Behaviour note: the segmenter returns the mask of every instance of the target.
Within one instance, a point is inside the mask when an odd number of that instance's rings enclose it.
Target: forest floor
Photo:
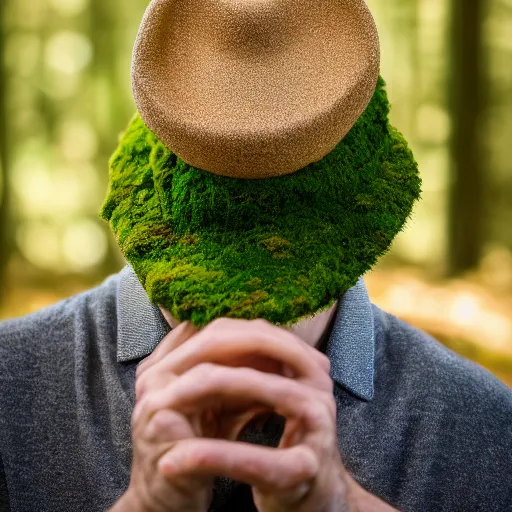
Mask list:
[[[453,350],[485,367],[512,387],[512,288],[507,285],[508,279],[491,280],[482,272],[458,279],[444,280],[428,279],[420,270],[407,269],[377,270],[369,274],[365,279],[371,299],[375,304],[418,328],[427,332]]]
[[[512,275],[489,276],[482,272],[459,279],[444,280],[429,278],[419,269],[405,268],[379,268],[366,276],[365,280],[372,301],[380,307],[428,333],[453,350],[485,367],[512,387],[512,285]],[[30,313],[100,283],[101,277],[95,281],[85,280],[79,276],[50,282],[35,282],[28,275],[22,280],[17,280],[16,286],[9,287],[0,312],[0,320]]]

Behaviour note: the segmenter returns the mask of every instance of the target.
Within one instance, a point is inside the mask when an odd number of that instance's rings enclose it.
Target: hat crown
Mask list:
[[[265,178],[292,173],[322,159],[342,140],[368,105],[377,84],[380,55],[376,27],[364,0],[152,0],[145,13],[134,48],[132,64],[132,86],[135,103],[144,122],[174,153],[191,166],[220,175],[241,178]]]
[[[220,49],[246,56],[257,55],[281,48],[292,35],[290,28],[289,15],[290,0],[206,0],[205,10],[211,17],[209,26],[210,30],[206,33],[206,37],[210,36],[215,39]]]

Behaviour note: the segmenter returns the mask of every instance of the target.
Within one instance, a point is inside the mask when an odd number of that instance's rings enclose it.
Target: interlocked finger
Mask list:
[[[187,416],[195,416],[205,410],[213,407],[223,414],[242,412],[255,407],[263,407],[287,418],[298,418],[310,432],[319,431],[335,421],[336,411],[334,400],[329,393],[305,385],[295,380],[276,375],[266,374],[250,368],[232,368],[206,363],[193,368],[146,399],[142,399],[142,410],[149,418],[159,409],[171,409]]]
[[[198,331],[192,323],[188,322],[181,323],[168,334],[166,335],[149,356],[138,364],[136,372],[136,378],[138,378],[146,371],[157,363],[167,355],[186,341]]]
[[[168,354],[184,343],[198,331],[190,322],[184,322],[171,331],[159,344],[150,356],[140,363],[136,371],[135,395],[138,402],[143,394],[147,389],[157,389],[165,385],[175,377],[171,372],[162,372],[158,371],[158,363]]]
[[[161,457],[158,463],[159,468],[168,479],[172,480],[177,476],[185,476],[194,477],[218,475],[225,476],[237,481],[241,481],[268,492],[284,492],[290,493],[307,492],[308,484],[315,478],[319,470],[318,460],[312,450],[305,446],[298,446],[286,449],[277,449],[239,442],[235,443],[223,440],[201,439],[188,439],[179,442]]]
[[[182,344],[155,364],[154,369],[164,373],[168,372],[179,375],[202,363],[210,362],[227,366],[252,366],[251,361],[266,359],[279,363],[280,368],[285,367],[291,372],[290,377],[303,380],[317,388],[332,392],[332,381],[328,372],[329,360],[318,351],[293,334],[261,320],[251,321],[221,319],[214,322],[195,334],[187,343]]]

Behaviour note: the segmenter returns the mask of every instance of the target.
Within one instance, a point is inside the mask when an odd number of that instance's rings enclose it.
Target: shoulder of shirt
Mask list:
[[[377,392],[380,386],[395,386],[396,392],[411,400],[425,404],[432,404],[436,407],[445,407],[453,412],[467,413],[471,410],[494,416],[509,417],[512,413],[512,390],[483,367],[463,357],[444,346],[430,335],[410,325],[396,317],[373,306],[375,322],[376,340],[376,366],[375,371]]]
[[[52,305],[21,317],[4,320],[0,322],[0,358],[5,361],[13,351],[28,350],[32,347],[47,343],[61,343],[66,334],[69,339],[69,335],[76,327],[75,322],[79,317],[85,322],[93,322],[96,316],[109,305],[115,309],[115,304],[118,274],[114,274],[105,279],[102,283],[95,287],[60,301]]]

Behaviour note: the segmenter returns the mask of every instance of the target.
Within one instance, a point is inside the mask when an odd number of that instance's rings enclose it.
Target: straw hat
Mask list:
[[[363,0],[152,0],[145,13],[135,44],[132,65],[132,86],[136,106],[145,124],[176,154],[189,165],[221,175],[242,178],[264,178],[292,173],[323,158],[342,140],[368,105],[376,86],[379,70],[379,41],[374,21]]]

